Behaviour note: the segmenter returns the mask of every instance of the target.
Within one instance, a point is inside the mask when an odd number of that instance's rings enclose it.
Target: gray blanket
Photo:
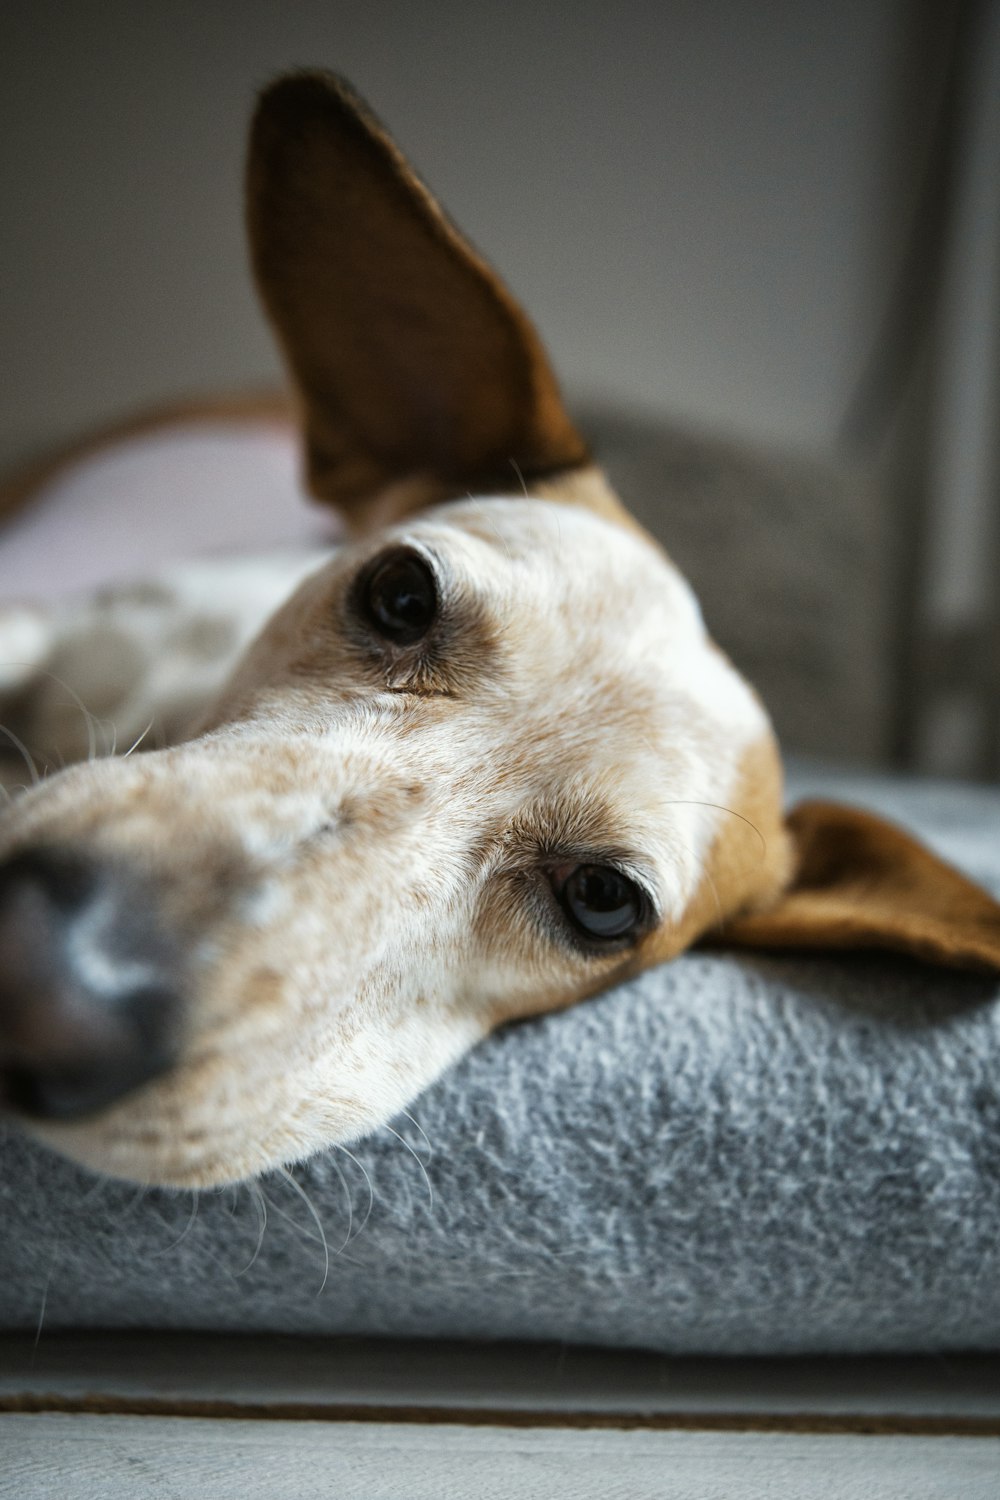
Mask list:
[[[572,1011],[506,1029],[466,1058],[388,1129],[253,1186],[199,1195],[137,1189],[93,1178],[10,1131],[0,1146],[0,1326],[196,1328],[551,1339],[707,1353],[1000,1348],[1000,983],[881,956],[747,956],[697,952]],[[831,777],[800,773],[796,789],[832,792],[903,820],[982,882],[1000,892],[1000,791]]]

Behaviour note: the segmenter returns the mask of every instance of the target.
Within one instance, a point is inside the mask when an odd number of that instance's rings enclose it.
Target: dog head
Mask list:
[[[668,558],[619,505],[568,416],[535,331],[506,289],[453,227],[379,125],[341,82],[301,74],[265,93],[253,129],[247,194],[257,281],[299,393],[311,489],[351,518],[358,537],[310,577],[267,625],[197,734],[168,750],[71,768],[21,798],[4,818],[0,840],[0,1058],[8,1101],[59,1149],[107,1172],[144,1181],[197,1186],[232,1181],[352,1138],[389,1119],[459,1054],[499,1023],[568,1005],[713,933],[729,942],[802,946],[892,946],[939,962],[1000,965],[1000,910],[984,893],[875,818],[815,804],[784,821],[779,758],[766,715],[752,690],[710,640],[692,593]]]

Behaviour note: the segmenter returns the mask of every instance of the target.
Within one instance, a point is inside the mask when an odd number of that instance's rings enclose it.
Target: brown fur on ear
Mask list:
[[[364,525],[364,499],[394,487],[397,511],[476,489],[520,490],[519,473],[531,478],[586,463],[587,449],[565,412],[553,374],[531,323],[498,278],[452,225],[374,116],[344,81],[324,73],[303,73],[279,80],[262,94],[251,130],[247,194],[250,241],[258,286],[296,381],[304,407],[310,485],[318,497],[335,502]]]
[[[899,951],[941,966],[1000,971],[1000,903],[900,829],[867,812],[813,800],[797,807],[786,820],[797,851],[796,872],[790,887],[773,907],[735,919],[719,932],[717,942],[763,948],[881,948]]]

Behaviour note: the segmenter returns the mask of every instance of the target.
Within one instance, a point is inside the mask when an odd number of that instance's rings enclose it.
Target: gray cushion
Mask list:
[[[0,1326],[59,1325],[537,1338],[710,1352],[842,1351],[1000,1347],[1000,983],[881,956],[746,956],[702,951],[563,1014],[511,1027],[482,1044],[392,1125],[345,1152],[330,1152],[255,1187],[193,1195],[101,1182],[10,1131],[0,1153]],[[811,770],[797,784],[876,806],[920,831],[943,853],[1000,892],[1000,791],[831,777]]]

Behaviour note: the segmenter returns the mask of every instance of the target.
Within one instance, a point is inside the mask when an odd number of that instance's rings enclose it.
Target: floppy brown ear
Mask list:
[[[520,479],[543,476],[587,462],[586,447],[564,410],[553,374],[531,323],[498,278],[457,231],[371,112],[344,81],[325,73],[304,73],[281,79],[262,94],[252,126],[248,170],[248,218],[253,263],[261,296],[281,342],[304,406],[309,481],[316,496],[336,503],[362,523],[365,500],[396,485],[398,509],[475,490],[520,489]]]
[[[829,949],[892,949],[943,966],[1000,971],[1000,903],[899,828],[867,812],[815,800],[796,807],[787,820],[797,853],[795,877],[775,906],[731,921],[717,936],[721,943],[762,948]]]

